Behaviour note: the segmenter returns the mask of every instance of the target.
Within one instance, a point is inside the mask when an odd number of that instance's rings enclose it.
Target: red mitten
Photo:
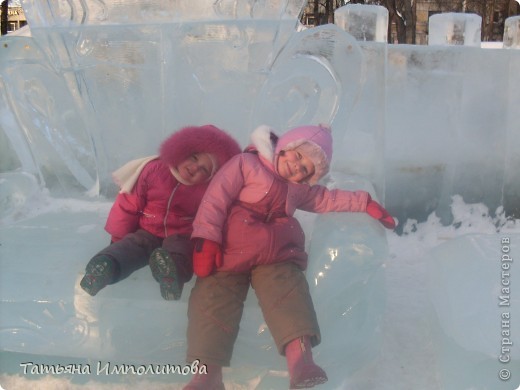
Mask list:
[[[193,256],[193,268],[196,275],[200,277],[206,277],[213,273],[216,268],[222,266],[222,252],[219,244],[210,240],[199,238],[196,241]]]
[[[396,224],[392,216],[388,212],[388,211],[375,201],[369,195],[367,200],[366,213],[370,215],[371,217],[380,221],[383,225],[385,227],[389,229],[395,229]]]

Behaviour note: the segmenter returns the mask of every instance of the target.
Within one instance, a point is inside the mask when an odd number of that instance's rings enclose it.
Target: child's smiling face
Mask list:
[[[300,183],[304,182],[314,174],[315,169],[312,161],[297,150],[286,150],[279,154],[277,165],[277,171],[280,176],[289,181],[296,183]]]
[[[174,168],[182,178],[186,184],[191,185],[199,184],[207,181],[211,176],[213,172],[213,162],[208,153],[196,153],[180,163]]]

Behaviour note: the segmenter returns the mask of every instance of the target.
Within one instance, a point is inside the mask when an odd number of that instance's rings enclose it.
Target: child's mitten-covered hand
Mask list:
[[[213,241],[201,238],[197,238],[195,244],[193,256],[193,268],[196,275],[200,277],[206,277],[213,273],[216,268],[222,266],[222,252],[219,244]]]
[[[383,225],[385,227],[389,229],[394,229],[396,225],[395,221],[385,208],[384,208],[378,203],[372,199],[369,194],[367,202],[366,213],[370,215],[371,217],[380,221]]]

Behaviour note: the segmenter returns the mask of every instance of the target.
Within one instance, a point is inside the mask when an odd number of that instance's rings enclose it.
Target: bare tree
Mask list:
[[[388,34],[389,43],[393,41],[392,36],[392,25],[395,25],[397,42],[400,43],[414,43],[415,37],[414,35],[410,42],[406,41],[410,35],[407,31],[408,27],[415,23],[411,20],[407,20],[407,17],[410,17],[409,12],[404,12],[405,3],[410,3],[405,7],[410,10],[412,9],[411,2],[413,0],[384,0],[379,3],[387,8],[389,13]]]
[[[334,11],[345,4],[345,1],[339,0],[309,0],[307,4],[312,5],[312,11],[316,25],[325,24],[334,22]]]
[[[8,31],[8,0],[3,0],[0,6],[1,14],[1,26],[0,30],[1,34],[0,35],[6,35]]]

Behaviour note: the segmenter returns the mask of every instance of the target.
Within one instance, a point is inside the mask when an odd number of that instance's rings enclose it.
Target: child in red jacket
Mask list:
[[[114,179],[121,189],[109,214],[105,228],[111,235],[111,244],[93,257],[86,266],[86,272],[79,285],[88,293],[93,296],[107,285],[115,283],[127,277],[133,272],[149,264],[154,278],[160,283],[161,294],[165,300],[176,300],[180,298],[184,283],[190,280],[193,274],[192,261],[193,248],[190,239],[192,231],[192,223],[204,193],[213,175],[227,160],[241,151],[237,142],[225,132],[212,125],[196,127],[186,127],[174,133],[161,144],[159,155],[131,161],[114,173]]]
[[[293,129],[278,138],[268,126],[261,126],[252,133],[253,144],[245,152],[233,157],[217,174],[210,184],[195,218],[192,237],[196,239],[195,250],[193,257],[194,271],[198,277],[190,296],[188,312],[188,362],[197,360],[206,365],[207,373],[197,373],[184,390],[223,389],[222,366],[229,366],[249,285],[253,287],[266,322],[277,346],[279,353],[286,356],[291,388],[312,387],[327,380],[326,373],[313,362],[311,348],[319,343],[321,336],[307,281],[303,272],[307,266],[304,231],[293,215],[296,209],[320,213],[336,211],[367,213],[388,228],[395,228],[395,222],[388,212],[364,191],[329,190],[315,183],[328,172],[332,154],[332,137],[329,129],[324,126],[304,126]]]

